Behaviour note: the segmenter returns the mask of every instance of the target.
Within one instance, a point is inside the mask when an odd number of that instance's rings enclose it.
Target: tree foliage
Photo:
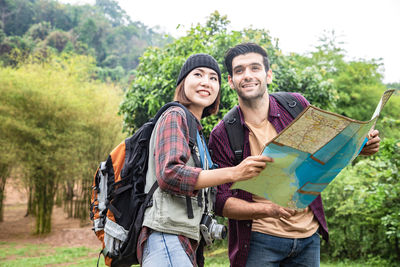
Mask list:
[[[331,236],[330,243],[322,245],[322,253],[333,258],[364,259],[377,263],[381,261],[392,262],[399,262],[400,258],[400,175],[400,140],[387,138],[383,142],[379,154],[370,158],[366,158],[358,162],[355,166],[346,168],[328,187],[323,193],[324,206]]]
[[[362,59],[346,61],[346,51],[340,47],[340,42],[334,32],[325,32],[321,37],[313,52],[305,55],[293,55],[292,59],[296,67],[297,72],[302,72],[306,69],[313,68],[316,70],[316,75],[321,81],[320,86],[328,83],[330,87],[335,93],[330,95],[334,98],[330,99],[317,87],[312,93],[327,101],[320,107],[348,117],[357,120],[365,121],[370,119],[379,100],[383,92],[388,88],[396,88],[396,84],[386,85],[382,82],[382,63],[376,59],[368,60]],[[399,138],[400,131],[394,129],[399,126],[400,100],[398,93],[392,97],[383,110],[376,126],[380,131],[382,137],[388,137]],[[311,101],[310,102],[315,105],[315,102]],[[305,86],[310,87],[307,83]]]
[[[99,79],[119,81],[127,78],[128,73],[137,66],[139,57],[148,45],[160,46],[170,41],[171,38],[164,35],[151,28],[146,27],[142,22],[133,22],[115,0],[97,0],[94,6],[62,4],[54,0],[39,0],[35,1],[23,0],[10,1],[2,0],[0,6],[0,64],[7,66],[14,66],[33,54],[40,57],[45,57],[49,52],[42,52],[48,49],[54,49],[60,53],[68,51],[92,56],[96,58],[96,63],[100,69],[106,69],[100,72]],[[119,73],[123,71],[122,77]]]
[[[120,94],[117,89],[110,86],[89,81],[91,71],[94,67],[94,61],[85,56],[52,57],[47,63],[36,63],[26,64],[16,69],[8,68],[0,68],[0,90],[2,96],[0,100],[0,127],[2,139],[14,148],[8,153],[14,153],[14,157],[19,159],[13,163],[21,164],[26,180],[26,185],[31,191],[30,212],[36,215],[36,234],[51,232],[51,215],[56,192],[62,189],[62,183],[71,182],[80,186],[83,192],[82,196],[74,196],[79,200],[84,197],[83,212],[87,211],[90,185],[93,173],[98,163],[103,160],[116,143],[122,139],[120,132],[121,123],[116,115],[117,107],[120,100]],[[6,164],[2,157],[2,165]]]
[[[268,32],[262,29],[245,29],[241,31],[228,31],[229,21],[226,16],[221,16],[217,11],[211,14],[204,26],[198,24],[189,29],[186,36],[180,38],[162,48],[153,47],[146,49],[134,74],[135,78],[130,89],[126,93],[125,99],[121,106],[121,112],[124,116],[125,130],[132,131],[137,129],[165,103],[172,100],[178,75],[183,62],[193,53],[207,53],[216,58],[222,70],[221,103],[219,114],[205,119],[203,123],[206,133],[210,132],[213,127],[224,114],[237,103],[237,96],[227,83],[227,71],[223,64],[225,52],[231,47],[243,42],[255,42],[267,50],[271,63],[271,67],[274,73],[274,80],[269,91],[290,91],[301,92],[312,102],[320,106],[327,106],[335,100],[336,93],[333,89],[330,82],[325,81],[315,68],[307,67],[298,71],[296,63],[290,57],[284,56],[278,46],[277,42],[272,39]]]

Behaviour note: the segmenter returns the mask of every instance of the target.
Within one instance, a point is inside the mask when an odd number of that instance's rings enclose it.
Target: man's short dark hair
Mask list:
[[[230,76],[232,76],[232,62],[235,57],[240,55],[244,55],[250,53],[256,53],[260,54],[263,58],[263,63],[266,71],[270,70],[269,69],[269,62],[267,53],[265,49],[258,45],[254,43],[244,43],[242,44],[236,45],[235,47],[231,48],[226,52],[225,57],[225,65],[227,69]]]

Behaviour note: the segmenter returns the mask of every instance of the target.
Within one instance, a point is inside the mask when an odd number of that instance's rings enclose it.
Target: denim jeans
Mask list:
[[[142,266],[145,267],[181,267],[193,266],[189,258],[183,248],[179,240],[177,235],[158,232],[154,231],[149,237],[146,242],[144,246],[142,260]]]
[[[267,267],[292,266],[318,267],[320,263],[320,238],[317,232],[310,237],[294,239],[278,237],[256,232],[252,232],[251,235],[250,248],[246,265],[246,267],[252,267],[269,266]]]

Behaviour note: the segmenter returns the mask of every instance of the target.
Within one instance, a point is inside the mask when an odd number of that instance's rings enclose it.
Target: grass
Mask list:
[[[0,242],[0,266],[5,267],[13,267],[36,266],[40,267],[45,266],[96,266],[98,252],[97,250],[84,247],[52,247],[45,245],[25,244],[21,245],[14,243],[10,243]],[[104,266],[104,260],[100,262],[99,266]]]
[[[0,266],[6,267],[47,266],[72,266],[77,267],[96,266],[98,257],[99,250],[85,247],[52,247],[47,245],[23,244],[0,242]],[[205,267],[224,267],[229,266],[226,248],[218,248],[212,251],[206,251],[205,256]],[[321,263],[321,267],[353,267],[376,266],[380,266],[366,263],[360,263],[345,261],[344,262],[334,263]],[[101,257],[98,266],[105,267],[103,255]]]

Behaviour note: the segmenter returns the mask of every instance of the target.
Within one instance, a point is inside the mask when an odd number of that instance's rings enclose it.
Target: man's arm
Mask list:
[[[378,130],[374,130],[370,132],[368,138],[369,139],[366,144],[363,148],[360,153],[360,155],[364,155],[369,156],[374,154],[378,152],[379,151],[380,143],[381,140],[379,136],[379,132]]]
[[[234,156],[229,154],[233,152],[230,150],[229,140],[222,120],[218,125],[214,127],[210,135],[208,147],[211,153],[213,163],[217,164],[219,169],[220,168],[230,167],[234,166],[233,162]],[[227,199],[233,195],[230,189],[231,183],[223,184],[217,187],[217,192],[215,204],[215,213],[220,216],[222,216],[224,206]]]
[[[254,219],[271,216],[276,218],[289,216],[295,212],[292,210],[286,209],[272,203],[270,204],[265,204],[252,202],[237,198],[230,189],[231,183],[219,185],[216,198],[216,214],[236,220]],[[228,138],[222,121],[220,122],[211,133],[209,143],[209,148],[212,152],[212,160],[221,168],[234,166],[234,156],[229,145],[227,142]]]
[[[233,197],[231,197],[226,200],[223,210],[223,216],[231,219],[242,220],[250,220],[262,218],[267,217],[281,218],[282,217],[286,219],[295,214],[295,211],[287,208],[284,208],[278,205],[273,203],[267,204],[264,203],[250,202]]]

